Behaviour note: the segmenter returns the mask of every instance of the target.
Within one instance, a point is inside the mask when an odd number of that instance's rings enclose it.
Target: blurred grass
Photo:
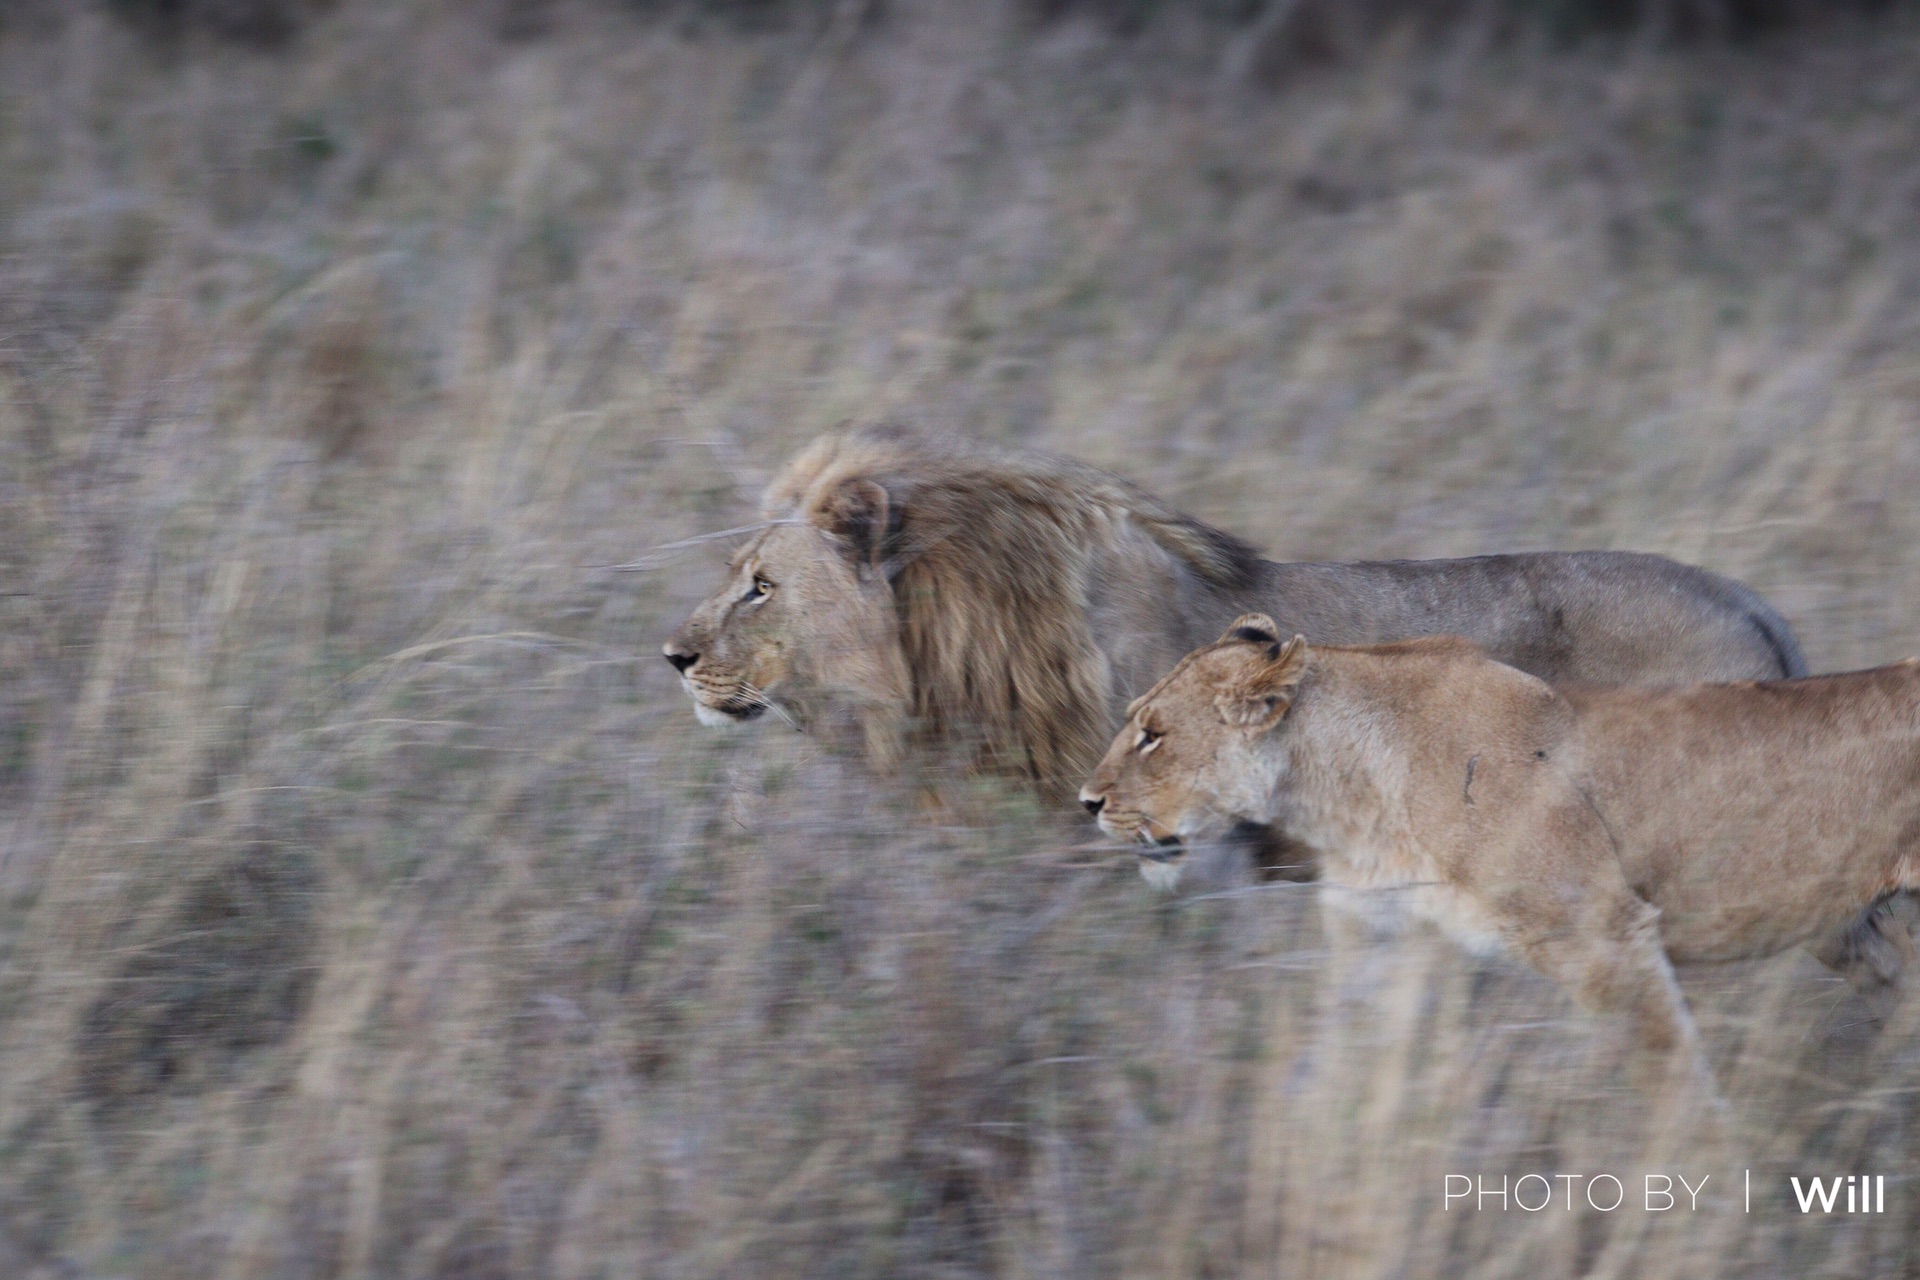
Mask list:
[[[1544,982],[1422,935],[1330,959],[1307,889],[1248,889],[1222,868],[1206,896],[1164,904],[1078,827],[984,781],[942,823],[780,730],[730,737],[696,727],[655,646],[713,580],[721,547],[637,575],[608,571],[650,546],[737,523],[778,461],[819,429],[888,417],[1056,447],[1115,468],[1287,556],[1438,555],[1554,545],[1663,551],[1749,579],[1785,610],[1820,668],[1883,662],[1920,648],[1920,91],[1912,20],[1835,21],[1741,48],[1549,43],[1478,24],[1382,37],[1329,62],[1265,59],[1246,26],[1157,10],[1132,37],[1093,13],[937,2],[832,8],[820,22],[710,26],[613,6],[559,5],[506,41],[495,9],[340,0],[277,54],[242,44],[158,45],[90,9],[0,35],[0,1247],[6,1276],[1503,1275],[1912,1275],[1916,1002],[1880,1022],[1805,956],[1685,977],[1734,1114],[1732,1134],[1678,1162],[1716,1176],[1887,1172],[1885,1218],[1597,1216],[1440,1213],[1443,1174],[1652,1170],[1645,1106],[1615,1078],[1606,1038]]]

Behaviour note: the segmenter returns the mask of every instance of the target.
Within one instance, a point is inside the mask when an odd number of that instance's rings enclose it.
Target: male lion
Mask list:
[[[1367,643],[1444,632],[1464,633],[1501,659],[1551,681],[1664,683],[1804,674],[1804,661],[1786,624],[1755,592],[1727,578],[1650,555],[1605,552],[1504,555],[1452,560],[1308,564],[1264,562],[1243,542],[1178,512],[1124,480],[1067,458],[897,430],[869,429],[823,436],[789,462],[763,495],[764,528],[734,554],[727,582],[697,609],[664,647],[705,722],[744,720],[774,708],[803,729],[841,720],[881,764],[896,758],[909,727],[932,740],[958,741],[1065,798],[1101,751],[1126,699],[1240,612],[1258,608],[1331,643]]]
[[[1694,1033],[1668,963],[1753,958],[1826,936],[1890,894],[1920,888],[1920,661],[1835,676],[1656,689],[1555,689],[1456,637],[1432,637],[1375,647],[1309,648],[1300,636],[1284,644],[1271,618],[1247,614],[1140,697],[1080,798],[1108,833],[1138,843],[1157,879],[1172,880],[1186,844],[1240,820],[1266,823],[1317,852],[1323,878],[1349,907],[1400,902],[1473,947],[1510,947],[1594,1010],[1625,1014],[1646,1049],[1684,1049]],[[1885,946],[1912,949],[1901,929],[1881,936]]]

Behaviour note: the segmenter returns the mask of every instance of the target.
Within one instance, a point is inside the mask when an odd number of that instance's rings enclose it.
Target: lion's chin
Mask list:
[[[696,717],[701,724],[715,728],[730,728],[753,720],[765,711],[764,704],[741,704],[736,706],[716,707],[696,699],[693,704]]]

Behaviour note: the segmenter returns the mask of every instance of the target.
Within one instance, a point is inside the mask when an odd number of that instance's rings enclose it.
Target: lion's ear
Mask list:
[[[1237,618],[1221,637],[1220,643],[1245,642],[1259,643],[1271,645],[1279,643],[1279,630],[1274,621],[1267,615],[1260,613],[1247,613]]]
[[[1244,674],[1215,698],[1216,706],[1226,723],[1256,735],[1270,730],[1286,716],[1305,672],[1310,651],[1303,637],[1297,635],[1283,645],[1274,639],[1253,670]]]
[[[877,568],[886,560],[900,528],[902,512],[883,485],[869,479],[851,479],[837,486],[822,504],[815,518],[820,527],[844,542],[856,563],[864,567]]]

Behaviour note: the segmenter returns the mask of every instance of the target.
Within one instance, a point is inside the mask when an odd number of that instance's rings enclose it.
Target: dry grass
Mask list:
[[[1661,550],[1748,578],[1785,610],[1818,667],[1876,663],[1920,648],[1920,28],[1895,17],[1717,54],[1388,38],[1354,61],[1261,79],[1231,30],[1167,18],[1136,42],[1076,17],[1042,28],[990,4],[896,3],[885,21],[730,30],[551,5],[544,36],[510,42],[462,5],[342,0],[282,54],[198,43],[157,50],[95,15],[0,36],[0,1132],[0,1273],[12,1277],[970,1276],[1915,1275],[1920,1000],[1879,1021],[1805,956],[1686,978],[1733,1112],[1727,1134],[1664,1154],[1604,1037],[1544,982],[1421,934],[1329,958],[1308,890],[1281,886],[1161,903],[1076,827],[987,782],[942,826],[778,729],[733,738],[697,728],[655,646],[711,581],[719,549],[700,547],[645,573],[609,572],[649,546],[736,524],[769,469],[818,429],[888,416],[1056,446],[1123,471],[1286,556],[1432,555],[1551,545]],[[1442,1175],[1666,1169],[1715,1175],[1701,1215],[1442,1212]],[[1805,1220],[1779,1203],[1785,1174],[1887,1173],[1886,1216]],[[1733,1186],[1747,1167],[1771,1200],[1741,1216]]]

